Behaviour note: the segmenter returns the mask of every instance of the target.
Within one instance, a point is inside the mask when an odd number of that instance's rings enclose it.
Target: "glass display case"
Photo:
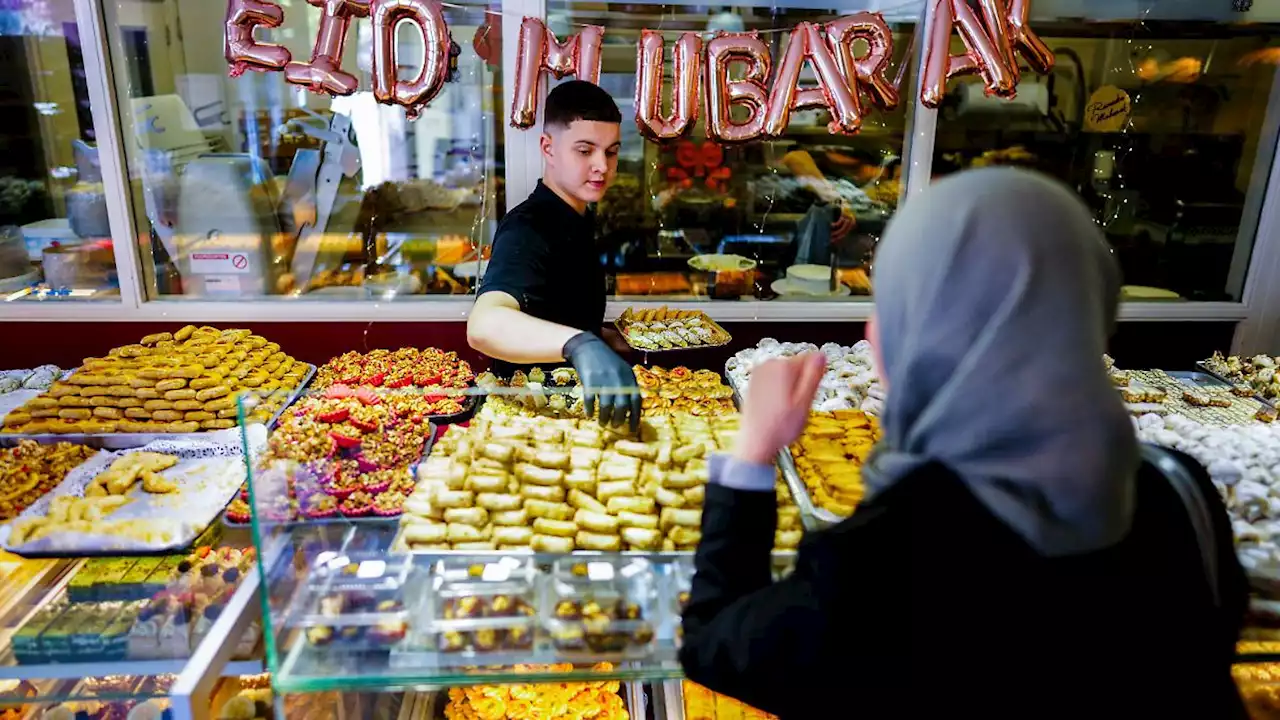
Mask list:
[[[200,0],[184,0],[165,7],[140,0],[111,0],[103,4],[130,178],[129,189],[148,299],[378,299],[471,292],[482,252],[503,212],[503,136],[500,122],[501,56],[497,41],[481,42],[499,15],[484,3],[449,4],[443,11],[458,47],[454,77],[414,122],[407,119],[403,109],[375,102],[370,65],[372,36],[368,19],[353,24],[343,60],[360,81],[360,91],[340,97],[311,93],[286,83],[282,73],[249,73],[229,78],[220,32],[225,6]],[[308,57],[323,13],[306,3],[292,3],[280,29],[260,31],[301,57]],[[422,40],[401,32],[402,55],[421,55]]]

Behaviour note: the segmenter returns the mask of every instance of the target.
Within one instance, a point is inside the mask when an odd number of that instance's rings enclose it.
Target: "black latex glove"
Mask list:
[[[611,349],[601,337],[589,332],[583,332],[568,341],[563,348],[563,356],[574,366],[583,387],[585,411],[589,417],[599,404],[599,420],[602,425],[621,425],[629,422],[632,432],[638,431],[641,411],[641,397],[632,367]]]

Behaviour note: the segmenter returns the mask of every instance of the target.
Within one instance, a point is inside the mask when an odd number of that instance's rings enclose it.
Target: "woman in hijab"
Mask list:
[[[1086,208],[1067,188],[1035,174],[1011,169],[984,169],[943,179],[904,207],[888,228],[875,264],[876,321],[867,327],[888,389],[881,442],[861,470],[869,496],[851,517],[831,528],[806,534],[789,577],[772,581],[770,555],[776,521],[773,457],[802,431],[825,361],[815,354],[764,364],[751,377],[735,451],[713,458],[680,659],[688,678],[762,709],[789,718],[863,717],[1245,717],[1229,671],[1247,592],[1224,509],[1203,468],[1181,453],[1142,450],[1100,359],[1118,307],[1119,271]],[[1185,500],[1170,475],[1181,477],[1193,498]]]

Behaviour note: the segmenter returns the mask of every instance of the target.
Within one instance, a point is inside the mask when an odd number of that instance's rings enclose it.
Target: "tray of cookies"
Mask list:
[[[702,311],[670,309],[664,306],[659,308],[634,311],[628,307],[615,321],[615,326],[631,348],[649,352],[724,346],[733,339],[726,330]]]
[[[315,368],[283,353],[278,345],[247,330],[188,326],[173,333],[150,334],[137,343],[113,349],[105,357],[89,358],[69,376],[52,384],[48,390],[5,415],[0,433],[0,444],[10,445],[22,439],[67,440],[109,449],[138,447],[161,438],[234,429],[239,421],[238,395],[249,391],[259,398],[245,419],[252,423],[270,423],[292,401],[315,373]]]
[[[138,450],[99,452],[70,471],[55,490],[31,504],[8,526],[0,530],[4,549],[27,558],[163,553],[188,547],[218,516],[245,479],[244,453],[239,442],[214,442],[199,438],[155,441]]]

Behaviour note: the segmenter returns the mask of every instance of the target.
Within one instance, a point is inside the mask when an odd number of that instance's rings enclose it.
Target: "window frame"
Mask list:
[[[131,209],[118,102],[104,12],[106,0],[74,0],[84,51],[93,116],[101,150],[103,174],[121,288],[120,303],[6,303],[3,319],[66,321],[74,320],[215,322],[255,321],[465,321],[474,297],[452,296],[393,303],[374,300],[313,301],[265,300],[214,301],[150,298],[145,294],[143,261],[137,242],[139,227]],[[1251,182],[1247,207],[1261,210],[1243,221],[1241,232],[1253,227],[1252,237],[1237,240],[1237,261],[1248,261],[1241,302],[1125,302],[1120,309],[1121,321],[1204,321],[1237,322],[1236,348],[1270,348],[1280,347],[1280,153],[1273,153],[1270,163],[1258,163]],[[660,298],[647,302],[608,302],[608,318],[616,317],[626,307],[672,305],[703,310],[720,321],[829,322],[866,320],[873,314],[874,298],[861,302],[665,302]],[[540,124],[522,132],[503,123],[507,208],[525,198],[541,173]],[[905,201],[919,194],[930,180],[938,112],[914,101],[904,145]],[[888,11],[891,20],[923,22],[922,35],[914,50],[915,84],[911,91],[918,97],[924,51],[930,44],[935,0],[895,3],[884,0],[856,0],[842,12]],[[511,106],[518,32],[523,15],[547,18],[546,0],[503,0],[503,114]],[[1117,3],[1110,0],[1036,0],[1032,17],[1103,17],[1110,20],[1147,17],[1140,3]],[[1280,75],[1278,71],[1267,109],[1266,146],[1273,147],[1280,134]],[[1224,11],[1196,7],[1195,19],[1232,19],[1227,3]],[[1262,9],[1255,14],[1267,21],[1280,21],[1280,10]],[[798,8],[817,7],[816,0],[790,0],[782,6]],[[691,4],[695,0],[669,0],[651,5]],[[1254,188],[1263,181],[1265,190],[1255,193]]]

